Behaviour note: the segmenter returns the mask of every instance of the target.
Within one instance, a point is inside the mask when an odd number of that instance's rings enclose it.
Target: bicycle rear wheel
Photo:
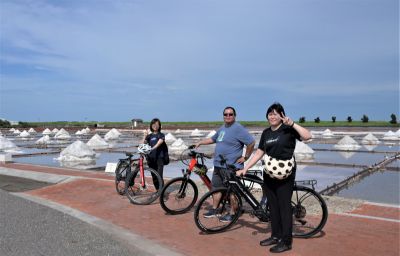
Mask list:
[[[118,194],[123,195],[125,194],[126,186],[126,180],[130,172],[130,168],[129,161],[125,160],[119,160],[115,172],[115,187]]]
[[[195,210],[194,216],[194,220],[198,228],[202,231],[208,233],[214,233],[221,232],[231,227],[238,219],[240,215],[242,207],[242,202],[240,196],[232,191],[228,193],[228,188],[219,188],[206,193],[200,200]],[[208,215],[209,211],[213,209],[213,198],[219,193],[221,193],[221,199],[216,210],[215,211],[215,215],[211,216]],[[232,215],[231,212],[235,212]]]
[[[292,197],[293,223],[293,236],[307,238],[312,236],[321,231],[326,223],[328,216],[328,210],[326,204],[324,200],[317,192],[310,188],[301,186],[295,186]]]
[[[198,195],[198,190],[196,184],[190,179],[183,177],[179,177],[171,180],[167,183],[165,185],[161,192],[160,199],[160,205],[167,213],[172,214],[181,214],[186,212],[190,210],[194,205],[197,199]]]
[[[135,204],[144,205],[150,204],[158,198],[161,192],[163,185],[163,181],[159,174],[154,170],[148,167],[144,167],[143,180],[144,178],[144,184],[142,184],[142,175],[139,170],[139,168],[129,174],[127,180],[128,186],[126,186],[125,194],[126,194],[131,203]],[[156,184],[158,184],[158,189],[156,185]]]

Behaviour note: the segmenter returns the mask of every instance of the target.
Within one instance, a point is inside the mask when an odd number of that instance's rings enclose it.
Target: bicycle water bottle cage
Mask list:
[[[206,174],[208,170],[207,166],[199,164],[196,164],[193,169],[194,172],[199,175],[204,175]]]
[[[126,152],[125,155],[128,157],[132,157],[133,155],[134,154],[130,152]]]

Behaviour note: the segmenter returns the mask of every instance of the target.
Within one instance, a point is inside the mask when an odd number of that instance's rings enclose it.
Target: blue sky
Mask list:
[[[399,0],[268,0],[250,1],[221,0],[215,1],[195,0],[123,0],[14,1],[0,0],[0,117],[20,121],[94,120],[101,121],[126,121],[132,118],[141,118],[147,121],[156,116],[163,121],[203,121],[222,120],[222,109],[228,105],[234,106],[238,113],[238,120],[264,120],[266,108],[275,101],[282,102],[288,115],[296,120],[303,115],[308,121],[318,117],[322,120],[330,120],[332,115],[343,121],[349,116],[358,121],[364,113],[372,120],[389,120],[393,112],[399,117]]]

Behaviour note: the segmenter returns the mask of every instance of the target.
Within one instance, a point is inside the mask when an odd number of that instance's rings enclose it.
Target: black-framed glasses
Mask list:
[[[227,116],[234,116],[234,114],[232,113],[225,113],[222,115]]]

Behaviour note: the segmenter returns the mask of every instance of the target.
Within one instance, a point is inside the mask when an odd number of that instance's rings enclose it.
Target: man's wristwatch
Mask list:
[[[246,161],[250,158],[248,156],[244,156],[245,161]]]

